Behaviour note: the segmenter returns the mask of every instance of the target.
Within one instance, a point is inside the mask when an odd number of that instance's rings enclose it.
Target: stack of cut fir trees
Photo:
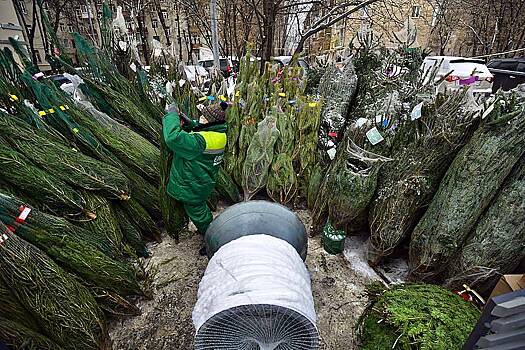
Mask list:
[[[32,65],[23,46],[11,39],[15,54],[7,48],[0,52],[0,325],[0,339],[15,348],[42,349],[99,349],[109,347],[109,341],[105,318],[107,314],[132,315],[140,311],[129,301],[132,296],[149,296],[149,280],[140,267],[137,258],[147,256],[146,242],[160,240],[160,232],[157,224],[163,213],[158,190],[163,183],[160,170],[160,138],[163,109],[142,87],[140,68],[134,80],[128,80],[115,69],[108,51],[94,49],[78,35],[75,39],[80,59],[86,68],[82,80],[76,82],[74,96],[59,89],[51,80],[38,78],[38,69]],[[186,224],[183,212],[175,204],[169,211],[179,222],[170,232],[176,236]],[[17,64],[14,56],[18,56],[25,69]],[[64,60],[64,67],[72,69]]]
[[[161,113],[154,119],[154,114],[141,106],[128,108],[145,99],[129,100],[140,93],[128,81],[120,87],[130,89],[126,95],[99,81],[95,86],[85,82],[83,86],[85,93],[93,92],[93,101],[106,99],[109,114],[100,111],[89,100],[77,101],[46,79],[37,80],[23,49],[13,40],[13,45],[26,66],[26,71],[20,70],[8,48],[0,53],[0,169],[0,288],[2,292],[0,338],[16,348],[47,349],[97,349],[106,347],[108,339],[104,314],[135,314],[139,311],[127,300],[131,296],[148,295],[147,279],[135,262],[137,257],[148,256],[145,241],[161,239],[156,221],[161,215],[158,198],[159,184],[159,154],[158,141]],[[124,96],[110,99],[107,94]],[[157,124],[155,131],[145,128]]]
[[[265,192],[273,200],[283,204],[291,203],[293,199],[305,195],[316,164],[318,162],[317,145],[320,118],[321,102],[317,97],[310,96],[305,93],[306,82],[303,69],[293,64],[281,68],[268,62],[261,71],[260,63],[249,54],[241,60],[235,89],[233,105],[230,109],[227,118],[229,128],[227,150],[225,158],[225,170],[243,191],[245,200],[249,200],[260,191]]]
[[[410,275],[413,280],[443,283],[450,287],[460,287],[464,283],[485,292],[490,290],[501,274],[512,273],[525,256],[525,201],[524,159],[525,149],[525,96],[518,91],[499,93],[488,99],[477,99],[467,87],[436,94],[436,88],[441,82],[435,78],[435,71],[427,72],[425,77],[419,70],[420,59],[412,52],[402,51],[394,52],[375,47],[373,41],[361,40],[359,49],[344,70],[355,71],[359,78],[356,96],[349,94],[335,106],[326,103],[322,112],[322,123],[338,107],[345,118],[332,118],[326,123],[343,119],[343,128],[337,128],[337,151],[334,161],[320,162],[322,175],[313,179],[319,182],[310,186],[310,206],[313,210],[314,230],[319,233],[327,222],[348,234],[367,232],[370,236],[369,261],[375,266],[394,253],[408,254],[410,258]],[[351,79],[327,79],[329,75],[336,76],[343,72],[327,70],[319,88],[325,101],[338,89],[330,86],[336,84],[346,86]]]
[[[77,55],[83,69],[80,73],[71,66],[67,57],[55,58],[73,83],[59,89],[50,79],[39,77],[39,69],[32,64],[24,47],[16,40],[10,40],[15,53],[6,48],[0,54],[0,339],[15,348],[46,349],[98,349],[110,347],[105,317],[109,315],[134,315],[140,311],[129,301],[136,296],[150,296],[150,278],[146,275],[138,258],[148,256],[146,242],[160,240],[160,226],[175,238],[186,228],[188,221],[181,205],[167,195],[166,189],[172,155],[162,140],[162,120],[165,103],[178,102],[180,111],[194,118],[198,118],[197,103],[211,103],[207,95],[195,90],[190,84],[178,84],[184,77],[180,66],[159,58],[153,62],[149,75],[137,62],[131,67],[117,63],[131,56],[130,49],[124,52],[113,35],[109,10],[105,4],[101,21],[103,48],[95,48],[81,35],[74,36]],[[227,173],[222,171],[211,206],[221,196],[236,202],[240,199]],[[217,79],[210,92],[217,96],[225,94],[225,81]],[[47,17],[42,13],[44,25],[48,25]],[[172,63],[168,71],[164,68],[167,63]],[[61,44],[50,38],[58,48]],[[16,63],[15,56],[22,65]]]

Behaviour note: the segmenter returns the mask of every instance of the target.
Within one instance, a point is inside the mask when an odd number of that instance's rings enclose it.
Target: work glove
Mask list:
[[[167,104],[165,108],[165,111],[167,114],[175,112],[178,114],[179,114],[179,111],[177,103],[170,103],[172,104]]]
[[[193,122],[187,115],[183,113],[179,113],[180,118],[182,126],[191,126]]]

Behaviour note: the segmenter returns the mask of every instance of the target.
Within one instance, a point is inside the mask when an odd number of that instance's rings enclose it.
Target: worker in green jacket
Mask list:
[[[199,233],[204,235],[213,218],[211,211],[208,207],[206,202],[214,189],[219,167],[223,160],[227,137],[227,125],[225,119],[225,115],[228,104],[224,102],[201,109],[202,115],[198,123],[179,112],[175,104],[168,106],[166,110],[167,114],[163,117],[163,137],[168,147],[173,153],[173,159],[167,191],[169,195],[182,203],[188,216],[195,225]]]

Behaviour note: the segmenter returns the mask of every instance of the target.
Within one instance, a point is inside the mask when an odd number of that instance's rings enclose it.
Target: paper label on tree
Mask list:
[[[130,64],[130,68],[134,71],[132,72],[135,72],[137,71],[137,67],[134,62]]]
[[[118,45],[121,50],[126,51],[127,49],[127,42],[120,40],[122,41],[119,41]]]
[[[384,141],[384,139],[382,135],[379,132],[375,126],[374,128],[370,129],[366,134],[367,138],[372,145],[375,145],[383,141]]]
[[[335,157],[337,150],[336,152],[336,148],[332,148],[327,151],[327,152],[330,159],[331,160],[333,160]]]
[[[411,113],[411,120],[413,121],[421,118],[422,116],[422,112],[423,102],[420,103],[414,107]]]
[[[368,123],[368,119],[364,118],[359,118],[355,123],[355,125],[358,129],[359,128],[367,124]]]
[[[25,208],[24,208],[18,218],[23,221],[25,221],[30,213],[31,212],[31,208],[27,207]]]

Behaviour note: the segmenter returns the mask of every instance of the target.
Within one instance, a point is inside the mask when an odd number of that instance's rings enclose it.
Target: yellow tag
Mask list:
[[[79,129],[77,128],[73,128],[72,130],[75,134],[79,132]]]
[[[17,101],[19,100],[17,96],[13,94],[8,95],[10,96],[10,100],[13,101]]]
[[[235,95],[235,96],[239,97],[240,95],[240,91],[237,91]]]
[[[308,106],[313,108],[317,106],[317,102],[311,102],[308,104],[310,105]]]
[[[199,97],[198,101],[204,101],[208,98],[204,96],[200,98]]]
[[[44,111],[39,111],[38,113],[40,117],[42,117],[46,115],[46,112]]]
[[[281,97],[286,97],[286,93],[281,92],[282,93],[277,94]]]
[[[221,101],[226,101],[227,100],[225,96],[224,95],[220,95],[219,98]]]
[[[48,109],[48,113],[52,113],[50,114],[55,113],[55,110],[51,108],[52,109]]]
[[[67,110],[66,109],[65,107],[61,105],[59,108],[63,111]]]

